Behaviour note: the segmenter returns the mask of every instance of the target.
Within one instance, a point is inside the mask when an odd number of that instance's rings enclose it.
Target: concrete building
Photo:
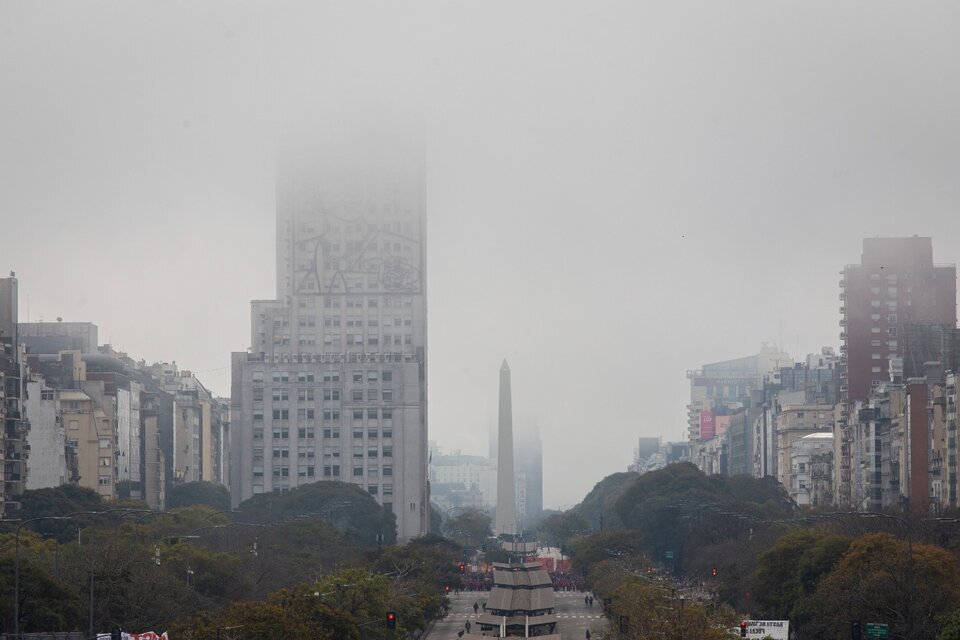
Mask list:
[[[49,354],[64,351],[78,351],[83,354],[93,354],[98,352],[98,326],[90,322],[64,322],[58,318],[56,322],[33,322],[19,323],[20,338],[28,353]]]
[[[24,375],[18,331],[18,281],[12,272],[9,278],[0,278],[0,421],[4,427],[0,435],[0,462],[3,474],[3,483],[0,489],[0,516],[10,516],[19,506],[18,498],[26,488],[26,449],[25,445],[26,427],[23,419]]]
[[[864,238],[860,264],[849,265],[843,270],[840,282],[841,344],[841,391],[845,402],[866,401],[872,387],[890,379],[890,357],[904,357],[903,326],[908,325],[938,325],[950,328],[956,327],[956,269],[954,265],[938,265],[933,262],[932,238],[915,236],[904,238]]]
[[[791,461],[794,451],[794,443],[808,435],[816,433],[826,433],[830,435],[830,441],[832,446],[833,417],[834,405],[815,405],[802,404],[782,406],[776,418],[777,468],[777,479],[781,484],[789,489],[793,486],[791,479],[796,473],[795,466]],[[809,477],[805,477],[805,481],[809,481]]]
[[[792,440],[787,460],[782,467],[789,470],[783,476],[786,481],[782,483],[787,489],[791,498],[800,506],[824,506],[832,504],[833,500],[831,477],[833,446],[833,432],[812,432]]]
[[[448,510],[457,507],[477,507],[485,510],[494,508],[496,499],[497,471],[495,464],[487,458],[480,456],[464,455],[457,451],[445,455],[434,451],[429,466],[429,475],[432,501],[442,510]]]
[[[427,362],[424,178],[422,158],[407,145],[382,140],[371,148],[354,145],[349,158],[290,154],[278,175],[277,214],[277,300],[252,301],[251,349],[233,356],[230,417],[231,489],[234,505],[262,492],[289,490],[306,483],[330,479],[356,483],[396,515],[399,539],[407,540],[429,532],[430,494],[427,473]]]
[[[60,391],[47,386],[42,376],[30,373],[27,378],[24,406],[29,428],[27,440],[31,448],[27,460],[27,475],[26,488],[32,490],[57,487],[62,485],[76,483],[78,479],[76,450],[72,444],[68,444],[66,430],[62,417]]]

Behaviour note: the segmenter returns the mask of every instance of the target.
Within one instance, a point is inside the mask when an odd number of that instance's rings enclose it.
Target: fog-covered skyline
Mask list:
[[[684,439],[688,368],[757,351],[761,341],[777,342],[795,357],[838,343],[838,271],[858,260],[863,236],[930,235],[937,262],[958,262],[960,111],[960,8],[950,3],[820,2],[772,5],[765,2],[288,3],[18,2],[0,1],[0,207],[4,242],[1,269],[18,272],[22,319],[94,321],[102,339],[138,358],[176,360],[220,394],[229,394],[229,353],[249,347],[250,300],[275,296],[274,171],[277,141],[298,128],[409,115],[422,120],[427,154],[430,399],[430,438],[450,448],[485,454],[489,421],[497,412],[497,370],[504,357],[511,363],[515,416],[537,416],[544,444],[545,506],[574,504],[603,475],[626,468],[638,435]]]

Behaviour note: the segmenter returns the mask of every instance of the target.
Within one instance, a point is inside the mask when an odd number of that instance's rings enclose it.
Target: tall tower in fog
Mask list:
[[[497,535],[514,535],[518,533],[517,526],[512,419],[511,378],[508,363],[504,360],[500,370],[499,391],[497,502],[496,504],[495,531]]]
[[[253,301],[250,352],[233,354],[232,410],[232,495],[235,504],[257,494],[288,490],[320,480],[354,483],[396,515],[398,539],[407,540],[429,532],[430,506],[427,463],[427,358],[424,172],[422,143],[377,134],[325,141],[300,152],[286,152],[277,174],[277,299]]]

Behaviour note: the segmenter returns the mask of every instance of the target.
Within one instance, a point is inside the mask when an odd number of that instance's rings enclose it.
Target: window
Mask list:
[[[894,337],[897,335],[897,331],[896,327],[889,327],[888,330],[888,335],[892,337]]]
[[[379,469],[378,465],[374,464],[373,465],[369,465],[367,475],[371,478],[379,477]]]
[[[877,360],[881,359],[881,354],[877,353],[873,353],[871,357],[872,357],[873,360]]]
[[[352,402],[363,402],[363,389],[352,389]]]
[[[385,421],[388,420],[392,420],[393,416],[393,410],[391,409],[383,409],[382,414],[382,416]]]
[[[363,444],[355,444],[353,447],[353,458],[363,458]]]
[[[256,429],[256,427],[253,431],[253,439],[256,440],[262,440],[264,436],[263,433],[264,435],[263,429]]]
[[[264,391],[262,387],[254,387],[252,391],[252,400],[255,402],[262,402],[264,398]]]
[[[368,421],[376,421],[378,418],[378,411],[376,408],[367,409],[367,417]]]
[[[109,438],[99,438],[99,440],[98,445],[100,449],[108,449],[111,447],[111,443]]]
[[[108,486],[112,484],[112,476],[108,475],[99,475],[98,482],[99,486]]]
[[[361,466],[354,466],[353,469],[353,476],[356,477],[362,477],[363,475],[363,467]]]
[[[392,496],[393,494],[393,485],[391,484],[383,484],[383,495],[386,496]]]
[[[339,371],[325,371],[323,375],[323,382],[340,382],[340,375]]]
[[[315,389],[298,389],[298,402],[311,402],[315,400]]]
[[[876,347],[882,346],[881,345],[881,340],[879,339],[873,339],[875,340],[871,340],[871,346]]]
[[[367,382],[377,382],[378,380],[379,372],[376,370],[367,370]]]
[[[383,468],[383,476],[391,476],[393,475],[392,471],[392,465],[384,465]]]
[[[871,333],[880,333],[880,327],[871,327]]]
[[[383,389],[382,394],[382,400],[385,402],[393,402],[393,389]]]
[[[392,374],[393,372],[389,370],[385,370],[382,372],[382,376],[381,378],[383,382],[391,382],[392,380]]]
[[[378,493],[378,485],[374,484],[370,485],[368,485],[368,492],[372,495],[377,495]]]
[[[107,457],[101,457],[100,460],[100,466],[105,467],[110,467],[112,463],[112,462],[111,458]]]
[[[388,457],[392,457],[392,445],[384,445],[383,448],[383,457],[387,458]]]
[[[314,383],[315,379],[314,373],[310,372],[298,372],[298,383]]]
[[[369,426],[367,430],[367,434],[368,438],[372,439],[376,439],[378,435],[378,431],[376,426]]]
[[[352,434],[354,439],[362,439],[363,437],[363,432],[362,427],[354,427]]]
[[[272,413],[274,420],[289,420],[289,409],[274,409]]]
[[[377,445],[372,446],[368,446],[367,451],[367,456],[370,458],[377,458],[379,453]]]
[[[383,432],[383,438],[387,439],[392,438],[392,428],[390,427],[384,427]]]
[[[272,382],[289,382],[289,373],[284,371],[274,371],[272,375]]]
[[[361,409],[356,409],[354,410],[353,411],[353,421],[356,422],[361,422],[362,424],[363,416],[363,410]]]
[[[881,371],[881,367],[877,366],[875,366],[870,370],[874,373],[880,373]]]
[[[315,410],[312,408],[299,408],[298,411],[298,419],[303,420],[313,420],[315,416]]]
[[[377,389],[367,389],[367,400],[370,402],[374,402],[378,400],[379,393]]]
[[[338,389],[325,388],[323,391],[323,397],[324,401],[340,401],[340,390]]]
[[[354,383],[363,383],[363,370],[354,370],[352,373],[352,379]]]
[[[289,400],[289,390],[282,388],[275,388],[272,392],[272,397],[273,401],[285,401]]]
[[[289,439],[289,428],[274,428],[272,433],[273,439]]]
[[[252,371],[252,382],[257,383],[262,383],[264,379],[263,371]]]

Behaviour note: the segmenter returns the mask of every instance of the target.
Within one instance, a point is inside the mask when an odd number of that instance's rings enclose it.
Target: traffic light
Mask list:
[[[465,563],[461,562],[459,565],[459,570],[461,574],[464,574],[466,569],[466,567]]]
[[[449,585],[445,585],[444,588],[444,592],[448,594],[450,592],[450,588]]]
[[[111,629],[110,640],[122,640],[122,630],[119,626],[116,626]]]
[[[389,630],[395,630],[397,625],[397,619],[395,611],[388,611],[386,614],[386,628]]]
[[[740,637],[742,638],[747,637],[748,622],[746,621],[741,621],[740,626]]]
[[[851,626],[851,640],[862,640],[862,634],[861,623],[858,621],[852,621]]]
[[[629,632],[629,620],[628,616],[624,615],[620,615],[618,620],[619,624],[619,632],[622,634]]]
[[[718,575],[718,572],[717,568],[712,568],[711,570],[711,574],[714,578],[715,577]]]

